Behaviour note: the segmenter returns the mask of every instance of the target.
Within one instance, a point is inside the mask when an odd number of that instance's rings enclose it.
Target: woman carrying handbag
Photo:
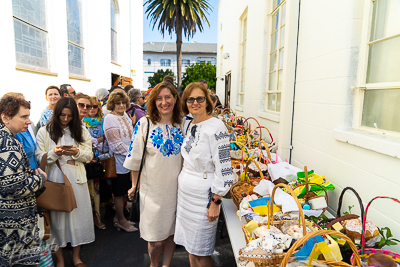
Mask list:
[[[139,184],[140,194],[140,222],[139,226],[141,237],[148,242],[148,251],[152,266],[158,266],[161,253],[163,253],[163,266],[170,266],[175,248],[173,237],[175,229],[176,200],[178,186],[177,181],[182,165],[182,159],[180,154],[182,141],[182,119],[179,95],[173,85],[169,83],[160,83],[152,90],[148,103],[148,118],[141,118],[135,126],[131,143],[128,154],[125,160],[124,166],[132,171],[132,187],[128,192],[130,199],[135,195],[137,179],[143,156],[144,158]],[[148,133],[148,139],[145,138]]]
[[[47,153],[48,176],[50,181],[60,183],[64,183],[63,172],[70,181],[76,198],[77,208],[69,212],[51,211],[51,243],[60,247],[56,252],[56,266],[64,266],[64,260],[62,252],[63,247],[70,243],[73,248],[73,260],[74,266],[84,267],[79,255],[80,245],[90,243],[94,241],[94,232],[92,211],[91,206],[84,163],[90,162],[93,156],[90,133],[84,128],[80,120],[76,102],[70,96],[59,100],[55,106],[53,115],[49,123],[38,131],[37,138],[37,148],[35,154],[38,161],[40,162],[43,155]],[[61,167],[61,171],[57,165],[57,161]]]

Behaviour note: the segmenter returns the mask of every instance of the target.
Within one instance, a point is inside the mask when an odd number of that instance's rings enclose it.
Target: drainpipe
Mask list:
[[[291,123],[290,145],[289,159],[289,163],[291,163],[293,146],[293,132],[294,116],[295,98],[296,84],[297,70],[298,50],[299,35],[300,21],[300,12],[301,0],[299,0],[298,21],[298,30],[297,35],[296,50],[295,69],[294,85],[293,96],[292,110]]]

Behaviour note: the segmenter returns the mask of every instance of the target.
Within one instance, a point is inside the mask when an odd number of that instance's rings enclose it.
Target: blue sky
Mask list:
[[[184,43],[196,41],[200,43],[217,43],[218,18],[218,6],[219,0],[209,0],[208,2],[212,7],[212,11],[209,12],[208,19],[210,24],[209,28],[207,24],[203,24],[203,32],[199,32],[197,28],[195,35],[189,40],[182,35],[182,40]],[[144,6],[143,9],[143,42],[176,42],[176,36],[173,32],[171,40],[171,36],[166,31],[164,39],[162,33],[158,31],[157,27],[158,23],[152,31],[152,25],[150,25],[150,20],[147,19],[147,15],[145,12],[147,6]]]

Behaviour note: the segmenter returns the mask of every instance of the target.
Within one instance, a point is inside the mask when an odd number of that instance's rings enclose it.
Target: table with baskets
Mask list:
[[[312,259],[315,252],[319,262],[329,266],[352,266],[349,264],[360,266],[362,261],[366,263],[374,255],[385,255],[396,263],[396,267],[400,267],[400,255],[392,251],[366,247],[365,237],[370,223],[366,218],[368,208],[373,200],[381,198],[390,199],[399,203],[397,199],[389,197],[377,197],[370,201],[365,211],[360,196],[353,188],[345,188],[339,198],[338,210],[335,216],[326,210],[329,203],[328,194],[324,183],[314,183],[308,180],[309,173],[306,166],[303,173],[304,179],[295,182],[299,183],[294,186],[283,179],[275,177],[271,178],[268,166],[278,163],[278,156],[273,160],[270,155],[275,145],[270,131],[259,123],[254,117],[246,118],[238,116],[230,109],[222,109],[219,117],[223,120],[230,130],[232,166],[234,172],[237,176],[237,181],[232,187],[230,193],[231,198],[222,198],[222,209],[235,258],[239,267],[239,258],[248,262],[246,266],[267,266],[271,267],[286,266],[296,253],[301,249],[309,246],[311,241],[314,242],[314,247],[308,257]],[[292,221],[303,234],[299,237],[290,239],[291,243],[283,249],[265,249],[266,254],[250,254],[251,250],[257,251],[255,247],[262,250],[261,243],[268,244],[267,239],[271,241],[272,235],[268,231],[272,228],[280,229],[281,226],[291,220],[281,214],[278,220],[275,215],[274,204],[274,198],[277,191],[281,194],[282,189],[294,199],[298,208],[298,217]],[[238,217],[237,212],[242,209],[242,202],[253,200],[249,197],[260,195],[253,193],[253,187],[266,180],[274,180],[273,190],[267,203],[268,214],[264,214],[266,222],[255,222],[251,217]],[[315,227],[307,228],[312,221],[306,220],[303,213],[304,203],[326,203],[322,211],[328,219],[315,222]],[[362,216],[351,214],[344,216],[340,214],[344,193],[349,190],[353,191],[359,201]],[[342,258],[343,244],[349,244],[347,249],[351,257],[341,260],[337,260],[336,256],[332,258],[317,250],[316,237],[324,238],[317,244],[327,243],[332,249],[332,255],[335,255],[333,245],[337,246],[335,254],[339,249],[339,241],[342,241],[339,254]],[[361,234],[362,244],[357,247],[354,243],[354,238],[349,236],[347,229],[343,228],[349,220],[359,220],[361,224]],[[266,239],[251,235],[248,230],[249,226],[254,226],[250,233],[259,227],[268,228]],[[268,131],[267,139],[262,137],[262,131]],[[293,191],[301,187],[303,191],[301,197],[298,191]],[[253,128],[251,123],[257,123]],[[252,187],[245,188],[250,183]],[[311,266],[311,259],[307,265]],[[234,190],[240,187],[240,191]]]

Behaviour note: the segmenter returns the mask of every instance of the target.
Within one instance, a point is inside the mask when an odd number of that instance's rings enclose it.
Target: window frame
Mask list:
[[[24,69],[25,68],[30,69],[41,72],[50,72],[51,68],[49,40],[48,19],[47,20],[48,16],[47,17],[48,12],[47,1],[43,0],[44,6],[45,28],[43,28],[40,26],[34,24],[14,15],[14,12],[12,12],[13,24],[14,43],[15,53],[16,67]],[[40,67],[36,65],[32,65],[28,64],[20,63],[17,60],[17,52],[15,35],[14,22],[16,20],[20,22],[20,23],[25,24],[38,30],[44,33],[45,34],[45,38],[46,56],[47,66],[46,68]]]
[[[172,62],[171,59],[160,59],[160,66],[163,67],[171,67]],[[164,60],[165,62],[164,64],[162,63]],[[169,64],[166,63],[168,62]]]
[[[267,69],[266,77],[266,81],[264,95],[264,100],[263,111],[269,113],[279,115],[281,110],[282,102],[282,91],[283,86],[279,89],[279,80],[283,80],[284,74],[284,58],[283,60],[284,53],[282,56],[282,66],[280,66],[281,52],[285,53],[285,48],[284,44],[286,37],[285,35],[282,45],[282,29],[285,28],[284,34],[286,35],[287,21],[286,15],[287,11],[287,5],[286,0],[281,0],[274,9],[274,1],[271,1],[271,11],[268,16],[268,24],[267,37],[266,39],[268,43],[268,57],[266,69]],[[268,102],[270,95],[275,95],[275,103],[274,110],[268,109]],[[275,90],[270,90],[270,77],[271,73],[275,75]],[[279,12],[278,25],[276,30],[272,28],[274,24],[273,21],[274,17],[277,12]],[[276,57],[275,61],[276,67],[271,72],[271,56],[276,52]],[[276,37],[277,41],[275,50],[272,52],[272,36],[277,33]],[[282,23],[283,11],[285,7],[285,21],[283,25]],[[277,110],[278,102],[278,95],[280,95],[280,107],[279,111]]]
[[[83,75],[79,74],[73,73],[70,72],[69,55],[70,51],[68,48],[68,67],[69,77],[72,78],[76,78],[74,77],[81,78],[85,78],[87,73],[86,59],[85,44],[85,37],[84,39],[85,33],[83,19],[84,1],[80,0],[76,0],[78,3],[80,10],[80,17],[79,15],[80,22],[81,36],[81,40],[82,44],[81,45],[77,44],[74,42],[69,40],[68,31],[68,0],[66,0],[67,10],[67,39],[68,46],[71,45],[80,48],[82,51],[82,65]]]
[[[239,80],[237,93],[236,106],[240,108],[244,107],[245,98],[246,84],[246,73],[247,59],[246,61],[247,53],[247,47],[248,31],[247,33],[248,25],[248,10],[246,6],[246,10],[245,10],[240,18],[240,28],[239,51]],[[243,103],[240,102],[241,98],[243,98]]]
[[[362,27],[361,41],[360,46],[360,52],[356,85],[351,88],[355,91],[355,110],[353,118],[353,127],[354,129],[382,135],[383,134],[396,137],[400,137],[400,132],[396,132],[378,128],[374,128],[362,125],[362,120],[364,100],[364,95],[367,90],[379,90],[396,89],[400,90],[400,82],[389,82],[371,83],[367,83],[367,75],[369,55],[369,46],[373,44],[400,36],[400,34],[398,34],[388,37],[381,38],[370,42],[370,36],[373,17],[373,3],[377,0],[369,0],[364,6],[364,19]]]
[[[111,25],[111,3],[114,3],[114,30],[110,24],[111,31],[110,41],[111,49],[111,62],[114,63],[118,63],[118,43],[119,45],[118,38],[118,30],[119,22],[118,24],[119,18],[119,9],[118,4],[116,1],[118,0],[110,0],[110,23]],[[114,60],[112,56],[113,54],[113,40],[112,35],[114,31],[115,33],[115,43],[114,47],[115,57]]]

